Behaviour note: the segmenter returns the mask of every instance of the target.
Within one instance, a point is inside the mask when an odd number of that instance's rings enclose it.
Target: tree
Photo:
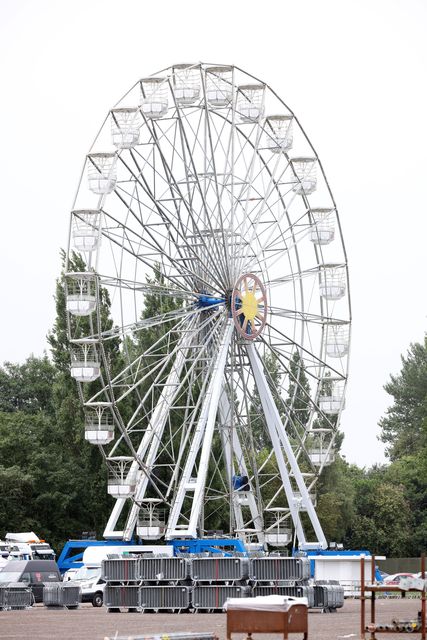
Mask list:
[[[311,410],[310,387],[303,361],[297,349],[291,357],[289,369],[290,374],[287,405],[291,408],[289,412],[289,423],[293,426],[293,430],[301,435],[304,431],[307,425],[310,416]]]
[[[346,541],[350,548],[368,548],[371,553],[377,554],[381,553],[391,557],[401,557],[406,555],[412,532],[412,516],[410,506],[405,494],[405,486],[388,481],[383,467],[374,467],[361,479],[356,482],[355,506],[357,513],[353,521],[347,536]]]
[[[45,353],[44,358],[38,358],[31,356],[22,364],[15,364],[7,362],[0,369],[0,411],[6,412],[23,411],[33,413],[44,411],[52,414],[53,410],[52,399],[52,388],[57,372]]]
[[[427,395],[427,335],[423,344],[417,343],[411,344],[406,357],[402,357],[402,367],[400,373],[396,376],[391,376],[389,381],[383,388],[393,397],[394,403],[387,411],[385,417],[380,420],[381,435],[379,439],[387,445],[386,453],[392,461],[397,460],[405,456],[414,454],[426,445]]]
[[[356,514],[355,496],[356,492],[356,482],[364,478],[364,472],[354,465],[350,465],[338,454],[335,460],[331,466],[325,467],[317,485],[318,500],[317,505],[317,513],[327,539],[331,541],[344,542]]]

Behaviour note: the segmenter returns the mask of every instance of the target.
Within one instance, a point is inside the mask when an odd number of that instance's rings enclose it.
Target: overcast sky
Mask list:
[[[349,390],[341,424],[346,436],[343,448],[348,460],[365,466],[384,461],[383,446],[378,441],[378,420],[392,401],[381,388],[391,374],[400,370],[400,354],[406,352],[411,341],[422,341],[426,326],[426,305],[427,69],[427,3],[423,0],[270,0],[256,1],[216,0],[212,3],[192,0],[145,2],[138,0],[0,0],[1,114],[1,214],[0,255],[2,286],[0,361],[22,361],[31,353],[41,355],[46,347],[45,337],[54,320],[53,288],[60,269],[59,249],[66,246],[69,215],[84,156],[108,110],[136,80],[174,63],[202,61],[237,65],[270,84],[296,114],[319,154],[339,209],[349,259],[354,323]]]

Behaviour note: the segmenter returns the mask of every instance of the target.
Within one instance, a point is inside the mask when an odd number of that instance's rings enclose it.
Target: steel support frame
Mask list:
[[[327,548],[327,542],[314,507],[310,499],[308,491],[285,429],[266,378],[263,364],[254,344],[248,343],[246,347],[256,386],[258,390],[267,426],[273,446],[276,459],[299,544],[299,549]],[[307,542],[300,516],[299,501],[308,515],[318,541],[312,542]],[[285,456],[297,484],[301,499],[295,497],[288,471]]]
[[[228,318],[221,343],[204,400],[186,462],[175,497],[173,501],[165,536],[167,540],[182,537],[198,538],[197,528],[202,508],[213,435],[221,393],[224,385],[224,372],[229,348],[234,329],[234,319]],[[178,522],[181,515],[184,500],[189,490],[188,486],[190,482],[200,448],[201,448],[195,485],[190,489],[194,492],[190,516],[187,525],[178,528]]]

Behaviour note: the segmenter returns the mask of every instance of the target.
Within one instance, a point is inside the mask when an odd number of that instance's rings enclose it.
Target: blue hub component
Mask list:
[[[201,294],[198,299],[197,303],[196,303],[199,308],[207,308],[215,305],[224,304],[226,300],[225,299],[225,298],[209,296],[210,295]]]
[[[203,539],[177,539],[168,541],[168,544],[172,545],[174,549],[174,556],[178,556],[181,553],[201,553],[205,552],[218,553],[227,557],[233,555],[233,552],[240,552],[247,555],[247,551],[243,543],[240,539],[228,538],[205,538]]]

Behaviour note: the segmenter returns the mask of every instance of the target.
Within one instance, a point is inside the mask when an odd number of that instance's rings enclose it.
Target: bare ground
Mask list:
[[[165,613],[108,613],[105,608],[96,609],[84,603],[77,611],[49,610],[38,604],[30,610],[0,612],[0,640],[102,640],[106,637],[139,635],[146,634],[150,635],[167,634],[173,632],[211,632],[216,634],[220,640],[225,640],[225,613],[183,613],[179,614]],[[359,600],[347,599],[343,608],[334,613],[323,613],[315,611],[309,613],[309,638],[320,640],[350,640],[360,637],[360,604]],[[394,617],[405,618],[416,617],[420,604],[419,600],[406,599],[377,599],[377,621],[387,623]],[[255,636],[255,640],[269,640],[280,636],[263,635]],[[395,640],[396,635],[382,634],[379,640]],[[369,603],[367,602],[366,622],[369,623]],[[241,640],[245,635],[236,634],[236,640]],[[300,633],[290,637],[300,640]]]

